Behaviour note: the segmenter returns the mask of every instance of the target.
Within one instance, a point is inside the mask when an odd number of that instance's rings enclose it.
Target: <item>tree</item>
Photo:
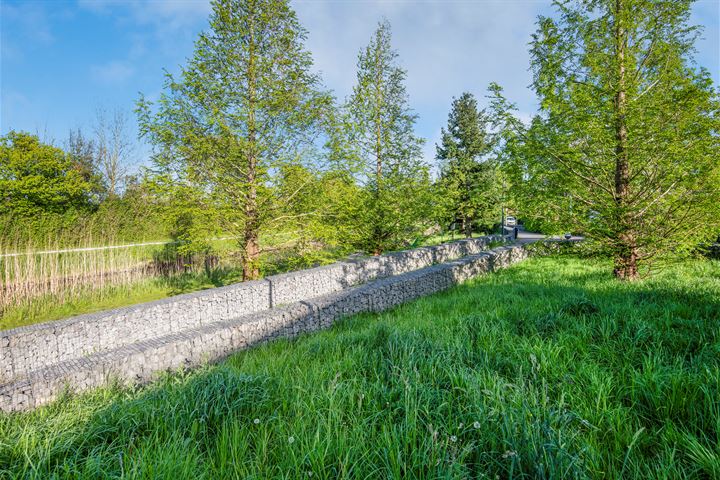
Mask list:
[[[516,181],[530,192],[537,209],[542,209],[550,227],[583,231],[598,241],[613,258],[615,277],[631,281],[639,277],[638,268],[670,253],[689,250],[716,233],[720,192],[719,138],[720,124],[718,94],[706,70],[693,65],[693,44],[700,30],[688,24],[692,1],[611,0],[580,0],[557,3],[559,19],[541,18],[531,46],[534,87],[540,99],[541,113],[527,130],[515,129],[515,148],[521,163],[516,170]]]
[[[345,106],[349,128],[349,145],[352,150],[356,177],[365,189],[357,200],[355,212],[351,215],[356,232],[354,236],[359,247],[376,254],[398,246],[419,232],[422,220],[426,217],[429,206],[429,178],[427,165],[420,159],[423,140],[415,136],[413,129],[417,117],[408,106],[408,98],[404,85],[406,73],[397,63],[397,53],[392,49],[390,25],[387,21],[381,21],[369,45],[359,53],[358,62],[357,83]]]
[[[96,111],[96,118],[94,128],[96,139],[94,144],[96,159],[96,167],[102,177],[106,196],[112,198],[120,194],[127,176],[133,150],[133,145],[128,132],[127,117],[123,111],[117,110],[110,113],[101,108]]]
[[[270,188],[283,165],[303,161],[303,149],[314,143],[325,109],[331,105],[333,99],[321,89],[320,77],[311,72],[312,58],[303,45],[306,33],[286,0],[214,0],[209,31],[200,35],[192,57],[178,79],[168,74],[165,93],[160,98],[158,112],[151,112],[151,105],[141,97],[138,107],[142,135],[149,137],[158,148],[154,157],[156,166],[170,166],[175,175],[203,188],[209,201],[204,207],[216,210],[225,230],[238,235],[242,253],[244,279],[259,278],[260,234],[275,224],[284,200],[272,195]]]
[[[88,201],[90,186],[70,157],[59,148],[41,143],[36,135],[12,131],[0,138],[0,200],[3,212],[18,217],[30,218],[46,214],[64,214],[71,210],[86,210],[90,205]]]
[[[67,154],[73,163],[75,167],[80,173],[83,179],[90,187],[90,201],[97,206],[105,196],[106,188],[97,164],[96,149],[96,145],[94,141],[86,137],[79,128],[75,130],[71,130],[65,147]]]
[[[477,222],[490,223],[496,210],[497,192],[495,166],[487,157],[492,150],[493,142],[488,127],[489,120],[482,111],[478,110],[477,102],[472,94],[465,92],[458,99],[453,99],[451,112],[449,113],[447,129],[443,128],[441,144],[436,146],[436,157],[441,163],[441,175],[439,180],[440,196],[443,202],[448,220],[461,222],[461,231],[469,238],[472,234],[473,224]]]

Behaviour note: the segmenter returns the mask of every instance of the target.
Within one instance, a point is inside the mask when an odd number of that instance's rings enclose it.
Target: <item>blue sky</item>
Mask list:
[[[160,95],[164,68],[174,73],[192,52],[194,39],[207,25],[209,0],[131,0],[23,1],[1,0],[0,135],[12,129],[39,133],[44,138],[61,146],[72,127],[90,131],[96,108],[122,109],[130,116],[132,133],[137,132],[132,109],[140,91],[151,99]],[[341,99],[350,93],[354,80],[357,53],[368,42],[379,18],[385,15],[393,25],[394,43],[403,66],[408,70],[407,86],[412,106],[419,115],[417,132],[427,140],[426,157],[431,159],[453,96],[469,90],[481,99],[489,82],[496,81],[504,87],[508,98],[517,103],[522,115],[528,119],[536,109],[534,94],[527,88],[531,80],[527,47],[538,14],[551,14],[550,0],[443,0],[427,1],[393,0],[297,0],[292,3],[309,34],[307,44],[327,85]],[[703,38],[698,44],[697,62],[709,69],[716,83],[720,86],[720,0],[701,0],[694,5],[692,22],[705,26]],[[137,162],[145,161],[147,147],[137,148]]]

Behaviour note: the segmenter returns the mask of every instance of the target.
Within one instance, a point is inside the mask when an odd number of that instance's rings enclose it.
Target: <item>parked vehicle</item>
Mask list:
[[[511,216],[507,216],[506,219],[505,225],[508,226],[516,226],[517,222],[515,217]]]

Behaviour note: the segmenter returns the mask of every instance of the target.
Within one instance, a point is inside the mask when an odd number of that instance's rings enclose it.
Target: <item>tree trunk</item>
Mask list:
[[[627,37],[623,24],[624,9],[623,0],[615,0],[615,25],[616,57],[618,68],[617,88],[614,102],[615,114],[615,135],[616,139],[615,152],[616,156],[615,175],[615,194],[616,212],[615,219],[617,231],[617,244],[614,262],[615,264],[614,273],[617,278],[624,280],[637,280],[637,267],[638,257],[637,240],[632,227],[632,220],[628,212],[629,182],[630,176],[627,146],[627,130],[626,111],[627,107],[626,90],[625,52]]]
[[[245,212],[243,264],[243,280],[254,280],[260,277],[259,263],[259,216],[257,206],[257,165],[258,159],[256,115],[256,72],[254,48],[254,36],[251,29],[249,46],[248,83],[248,131],[247,184],[248,189],[245,207]]]
[[[471,201],[470,194],[471,196],[469,183],[466,179],[463,183],[463,193],[462,202],[464,206],[462,214],[462,231],[466,238],[472,238],[472,218],[470,214],[465,210],[470,208],[469,206]],[[466,174],[465,174],[467,179],[467,172]]]
[[[382,180],[382,165],[381,144],[380,121],[376,118],[377,127],[376,130],[376,188],[374,193],[375,195],[375,208],[373,241],[374,245],[372,255],[380,255],[383,251],[382,239],[383,233],[383,207],[381,202],[382,196],[381,186]]]
[[[463,213],[462,222],[462,226],[463,232],[466,238],[471,238],[472,236],[472,222],[471,218],[467,215]]]
[[[254,153],[250,153],[248,160],[248,192],[245,207],[245,228],[243,238],[244,242],[243,265],[243,280],[255,280],[260,277],[259,264],[259,256],[260,252],[259,243],[259,232],[257,202],[256,178],[257,158]],[[254,132],[251,128],[249,138],[254,138]]]
[[[376,181],[375,202],[376,210],[373,238],[374,247],[373,250],[373,255],[380,255],[383,251],[382,239],[383,235],[384,220],[382,200],[382,181],[383,177],[382,152],[382,121],[380,112],[382,99],[380,68],[378,68],[378,73],[376,77],[376,90],[375,131],[376,137],[375,139]]]
[[[243,257],[243,280],[254,280],[260,278],[259,261],[259,255],[260,251],[259,244],[259,238],[257,228],[247,222],[243,239],[245,244],[245,247]]]

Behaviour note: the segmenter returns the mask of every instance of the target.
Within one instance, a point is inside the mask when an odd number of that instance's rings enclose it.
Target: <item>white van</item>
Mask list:
[[[505,225],[508,226],[512,226],[512,227],[516,226],[516,218],[512,216],[508,216],[507,218],[506,216],[506,221]]]

